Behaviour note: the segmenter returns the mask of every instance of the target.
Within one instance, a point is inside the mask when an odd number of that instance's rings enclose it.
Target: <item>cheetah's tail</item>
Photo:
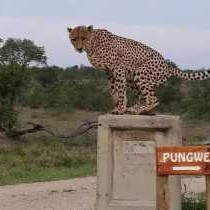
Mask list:
[[[171,75],[174,76],[181,78],[183,80],[206,80],[210,79],[210,70],[200,70],[196,71],[190,70],[185,70],[183,71],[177,68],[171,67],[169,67],[170,71],[171,71]]]

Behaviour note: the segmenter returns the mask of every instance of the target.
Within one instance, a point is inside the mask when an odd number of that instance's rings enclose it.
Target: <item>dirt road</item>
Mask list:
[[[87,177],[85,178],[81,178],[63,181],[44,182],[38,183],[28,184],[24,184],[9,186],[0,186],[0,210],[94,210],[95,194],[95,189],[96,177]]]
[[[62,181],[45,182],[29,184],[24,184],[9,186],[0,186],[0,210],[93,210],[95,201],[96,181],[96,177],[87,177],[85,178],[81,178]],[[203,177],[199,178],[182,178],[182,189],[183,191],[199,193],[205,191],[205,181]]]

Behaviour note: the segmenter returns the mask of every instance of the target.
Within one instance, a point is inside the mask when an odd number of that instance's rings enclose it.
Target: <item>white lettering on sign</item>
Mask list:
[[[210,162],[210,153],[208,152],[179,152],[175,153],[163,153],[163,162],[171,161],[172,162]]]
[[[197,171],[201,170],[201,167],[199,166],[174,166],[173,169],[175,171],[187,171],[185,170],[192,171]]]

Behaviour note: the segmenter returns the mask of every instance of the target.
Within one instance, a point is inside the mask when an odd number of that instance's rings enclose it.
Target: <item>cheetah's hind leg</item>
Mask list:
[[[136,115],[155,115],[155,112],[153,111],[156,106],[158,106],[159,103],[158,102],[149,106],[144,105],[142,106],[134,105],[133,107],[127,108],[126,113]]]
[[[134,114],[139,115],[137,114],[146,115],[154,115],[154,112],[153,111],[155,107],[159,104],[157,100],[157,97],[155,96],[153,91],[150,92],[145,94],[144,95],[145,99],[145,103],[146,104],[142,105],[139,103],[135,104],[133,107],[127,108],[126,112],[130,114]]]

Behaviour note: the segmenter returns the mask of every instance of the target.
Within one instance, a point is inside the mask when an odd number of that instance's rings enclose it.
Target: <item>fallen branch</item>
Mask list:
[[[81,124],[78,128],[70,133],[66,134],[58,134],[51,130],[43,126],[43,125],[31,122],[26,123],[33,126],[30,128],[18,130],[13,130],[11,136],[15,138],[17,138],[26,134],[34,133],[38,132],[43,131],[55,137],[66,139],[71,139],[79,136],[84,134],[90,130],[96,128],[97,128],[98,124],[97,121],[91,121],[87,120]]]

